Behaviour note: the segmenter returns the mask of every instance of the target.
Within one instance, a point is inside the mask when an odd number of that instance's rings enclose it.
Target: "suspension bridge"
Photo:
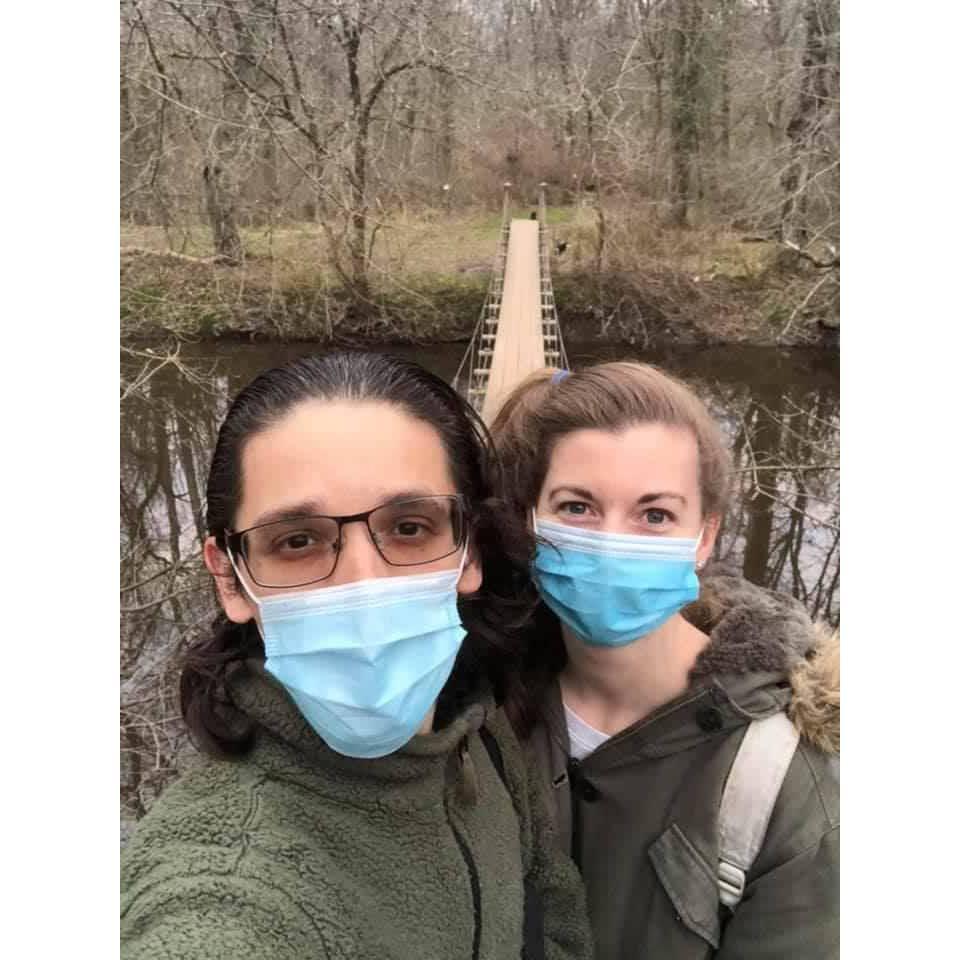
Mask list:
[[[479,320],[453,381],[454,387],[464,394],[486,423],[491,423],[506,396],[515,385],[529,374],[546,366],[566,369],[568,365],[555,305],[550,268],[551,248],[546,216],[546,184],[540,184],[536,219],[512,218],[510,185],[506,183],[498,245],[490,282]]]

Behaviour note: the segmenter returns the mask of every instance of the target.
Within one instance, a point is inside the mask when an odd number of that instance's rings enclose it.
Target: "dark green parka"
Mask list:
[[[552,689],[532,741],[539,756],[563,848],[571,852],[583,872],[598,960],[700,960],[717,957],[726,960],[826,960],[839,956],[839,638],[819,633],[798,601],[760,589],[738,578],[717,577],[704,581],[704,598],[689,617],[711,637],[691,672],[687,692],[617,735],[579,762],[569,762],[566,725],[558,686]],[[719,805],[726,778],[749,721],[785,709],[802,734],[741,902],[732,916],[720,903],[717,882]]]
[[[541,896],[546,957],[567,960],[592,955],[581,886],[574,865],[556,848],[537,778],[528,776],[521,748],[502,714],[482,697],[459,710],[453,721],[434,734],[418,736],[398,752],[377,760],[355,760],[333,752],[316,736],[287,695],[259,665],[250,665],[231,681],[235,702],[260,725],[253,752],[237,762],[205,760],[161,795],[128,842],[122,854],[121,943],[125,960],[381,960],[519,960],[521,953],[525,880]],[[477,732],[485,726],[500,748],[508,792]]]

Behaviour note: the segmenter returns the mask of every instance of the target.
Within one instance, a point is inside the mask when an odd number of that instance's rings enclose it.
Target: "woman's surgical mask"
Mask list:
[[[699,582],[695,568],[697,549],[703,532],[696,539],[607,533],[538,520],[534,513],[534,529],[547,543],[538,543],[533,566],[533,577],[546,605],[588,645],[621,647],[653,632],[684,606],[699,596]]]
[[[382,757],[399,749],[416,734],[448,678],[465,634],[457,607],[457,586],[468,550],[465,544],[459,569],[423,574],[369,579],[338,586],[257,598],[235,565],[239,578],[259,608],[268,671],[282,684],[312,728],[333,750],[356,759]]]

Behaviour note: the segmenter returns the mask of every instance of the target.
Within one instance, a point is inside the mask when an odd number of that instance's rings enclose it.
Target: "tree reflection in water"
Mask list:
[[[215,608],[213,589],[201,561],[204,482],[218,427],[230,398],[261,370],[312,350],[309,346],[213,346],[186,351],[125,347],[121,359],[121,793],[124,830],[141,815],[192,752],[179,718],[176,655],[206,632]],[[735,499],[717,543],[715,558],[721,567],[800,598],[812,614],[836,624],[839,620],[839,388],[834,361],[819,354],[740,348],[725,348],[643,356],[687,380],[703,396],[729,435],[736,466]],[[396,349],[450,379],[460,358],[460,344],[438,348]],[[631,349],[604,347],[570,352],[572,365],[636,355]]]
[[[183,362],[176,351],[124,350],[121,359],[121,468],[120,491],[121,529],[120,589],[121,623],[121,798],[124,815],[134,819],[142,815],[172,773],[185,739],[178,709],[176,655],[204,629],[213,612],[213,595],[201,558],[202,486],[215,437],[216,424],[224,409],[227,385],[200,364]]]

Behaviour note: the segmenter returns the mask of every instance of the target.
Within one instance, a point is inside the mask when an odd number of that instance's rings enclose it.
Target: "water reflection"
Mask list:
[[[206,630],[216,602],[200,556],[204,482],[217,431],[229,399],[262,369],[312,351],[308,345],[284,346],[211,345],[185,349],[170,358],[162,350],[124,349],[121,360],[121,728],[123,816],[128,823],[142,814],[189,750],[178,714],[175,654]],[[726,347],[643,356],[686,379],[703,395],[729,436],[736,465],[736,496],[714,552],[719,562],[756,582],[800,597],[812,614],[836,623],[839,619],[839,390],[836,361],[816,353]],[[439,347],[396,349],[450,380],[463,352],[459,344]],[[632,351],[608,347],[570,351],[572,365],[633,355]]]

